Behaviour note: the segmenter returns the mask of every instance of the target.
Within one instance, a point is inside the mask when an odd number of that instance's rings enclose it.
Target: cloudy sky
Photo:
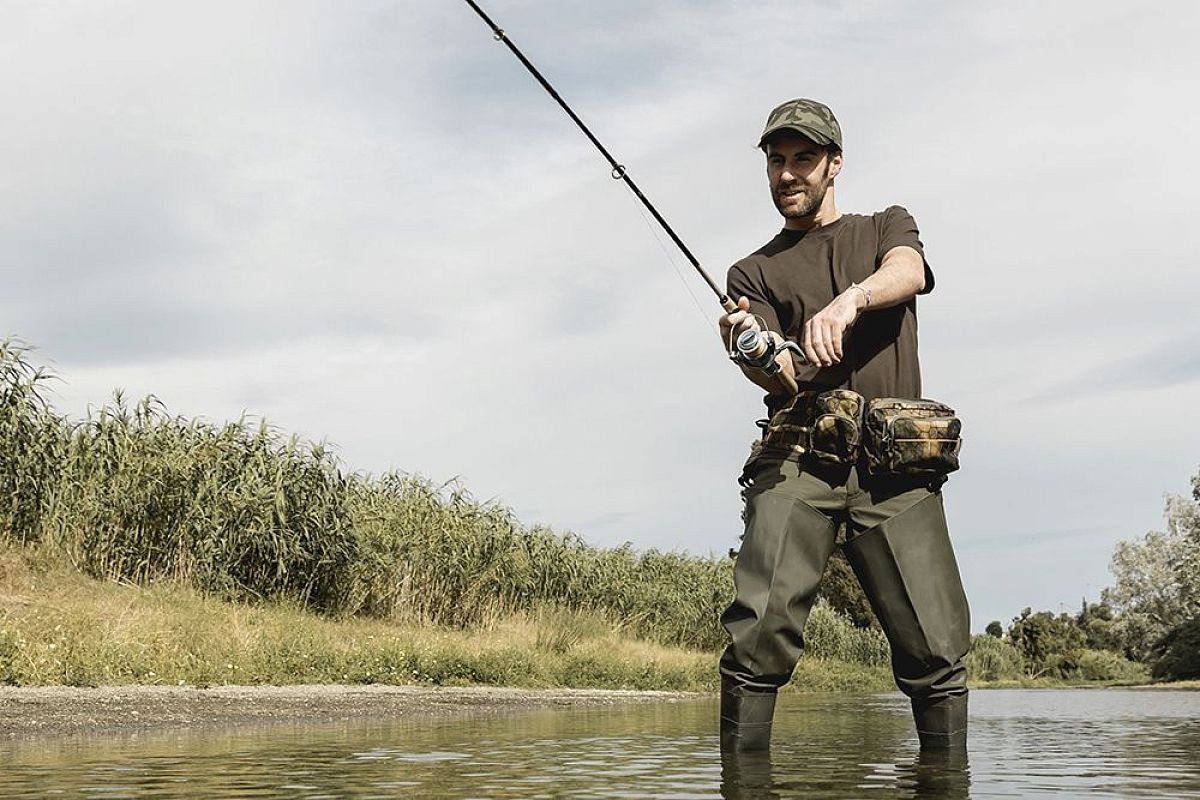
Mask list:
[[[55,403],[73,415],[105,401],[115,387],[160,397],[172,412],[219,421],[248,412],[310,438],[333,441],[351,469],[415,471],[440,481],[459,476],[476,495],[510,504],[522,520],[576,531],[592,543],[724,553],[740,532],[736,477],[760,414],[759,393],[724,359],[712,325],[718,307],[593,149],[466,5],[456,0],[381,2],[0,2],[0,260],[0,331],[32,342],[62,376]],[[1200,463],[1200,312],[1196,82],[1200,8],[1195,2],[895,2],[491,0],[484,6],[566,96],[716,276],[779,229],[754,141],[771,106],[797,95],[825,100],[845,129],[846,165],[837,187],[842,210],[868,212],[899,203],[914,213],[939,283],[919,307],[925,392],[956,407],[965,421],[964,467],[946,487],[947,506],[977,630],[1024,608],[1072,609],[1106,585],[1113,543],[1162,526],[1163,493],[1182,493]]]

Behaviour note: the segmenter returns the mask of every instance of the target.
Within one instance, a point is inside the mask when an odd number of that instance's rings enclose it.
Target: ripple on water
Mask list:
[[[1200,692],[1091,690],[1087,691],[978,691],[972,694],[970,763],[918,756],[906,700],[898,695],[848,696],[785,695],[780,702],[772,754],[722,761],[717,746],[715,701],[543,712],[455,720],[352,723],[113,737],[101,741],[61,740],[10,742],[0,747],[0,797],[12,798],[63,796],[142,798],[240,797],[249,798],[618,798],[805,797],[809,798],[1200,797]]]

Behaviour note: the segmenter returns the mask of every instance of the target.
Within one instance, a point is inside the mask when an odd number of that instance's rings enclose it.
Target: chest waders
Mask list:
[[[803,650],[803,630],[828,559],[836,545],[838,523],[847,523],[848,541],[842,547],[890,643],[895,684],[910,698],[922,749],[949,749],[965,747],[967,699],[965,658],[969,645],[969,611],[947,530],[940,492],[910,481],[859,480],[858,468],[801,464],[793,460],[757,460],[745,472],[746,529],[735,567],[736,596],[721,618],[732,640],[721,657],[721,743],[728,752],[760,750],[768,747],[776,691],[788,681]]]

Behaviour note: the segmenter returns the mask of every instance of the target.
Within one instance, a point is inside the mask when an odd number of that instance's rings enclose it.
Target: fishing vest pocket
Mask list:
[[[919,477],[943,476],[958,469],[961,444],[961,423],[952,408],[937,401],[922,399],[878,398],[869,402],[866,410],[864,447],[868,470],[873,475],[893,475]]]
[[[763,438],[763,450],[778,453],[786,457],[810,457],[822,462],[836,464],[853,464],[858,460],[862,439],[863,417],[865,402],[862,396],[850,390],[837,389],[820,392],[810,390],[800,392],[782,409],[773,416],[767,425]]]

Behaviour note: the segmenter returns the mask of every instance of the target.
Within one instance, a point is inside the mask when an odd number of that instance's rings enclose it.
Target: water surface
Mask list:
[[[771,755],[721,762],[715,728],[716,700],[483,715],[451,720],[406,720],[199,730],[0,742],[0,797],[172,798],[213,797],[266,798],[783,798],[1200,797],[1200,692],[1116,690],[1016,691],[974,691],[971,700],[971,738],[967,764],[919,757],[906,700],[898,695],[844,696],[783,695]]]

